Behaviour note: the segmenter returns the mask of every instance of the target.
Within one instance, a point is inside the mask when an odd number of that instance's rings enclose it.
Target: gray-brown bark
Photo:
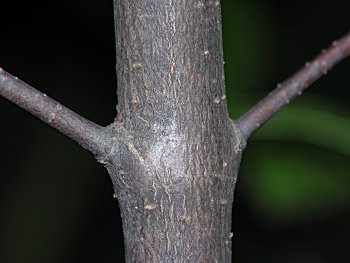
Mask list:
[[[0,68],[0,94],[4,97],[26,110],[32,114],[78,143],[83,147],[98,156],[105,154],[105,148],[109,148],[108,141],[108,130],[88,120],[67,108],[58,102],[50,98],[45,94],[37,90]]]
[[[116,146],[111,162],[105,161],[113,182],[122,213],[127,262],[231,262],[231,221],[233,194],[242,150],[244,146],[239,130],[229,119],[227,111],[224,84],[220,7],[217,1],[132,1],[116,0],[115,5],[118,93],[118,116],[112,128]]]
[[[321,51],[321,53],[310,62],[306,62],[304,67],[302,68],[289,78],[282,83],[277,85],[277,88],[264,98],[247,112],[239,118],[238,122],[242,128],[245,138],[249,138],[253,132],[259,128],[277,112],[284,106],[296,97],[301,95],[304,90],[323,75],[326,75],[331,68],[350,54],[350,32],[337,41],[333,41],[330,47]]]
[[[350,54],[350,33],[341,39],[289,79],[236,122],[230,120],[227,112],[224,82],[220,8],[220,2],[208,0],[161,1],[115,0],[115,12],[118,90],[118,115],[114,123],[105,128],[92,123],[14,77],[0,68],[0,94],[36,116],[92,152],[107,169],[112,179],[122,214],[126,253],[126,262],[215,262],[226,263],[231,262],[231,219],[233,195],[242,151],[249,136],[275,113],[330,68]]]

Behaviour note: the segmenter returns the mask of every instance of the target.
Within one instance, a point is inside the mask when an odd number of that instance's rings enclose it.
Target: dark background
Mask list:
[[[344,62],[319,81],[299,99],[291,104],[253,136],[244,154],[234,204],[234,262],[276,262],[299,263],[350,262],[350,60]],[[0,263],[31,262],[123,262],[123,247],[118,205],[112,197],[113,190],[107,173],[88,152],[4,99],[0,99],[0,136],[1,140],[0,167]],[[0,66],[80,114],[101,125],[106,125],[112,122],[115,115],[116,91],[113,10],[113,1],[84,0],[38,1],[0,1]],[[224,0],[223,5],[223,17],[226,84],[230,113],[233,118],[237,117],[321,50],[350,29],[349,1],[316,1],[310,0],[294,3],[283,1]]]

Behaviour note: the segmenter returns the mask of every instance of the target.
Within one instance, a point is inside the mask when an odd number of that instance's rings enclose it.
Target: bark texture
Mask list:
[[[127,263],[163,262],[182,263],[204,262],[213,263],[231,263],[231,223],[233,195],[242,151],[249,136],[282,107],[288,103],[332,67],[350,54],[350,33],[341,38],[281,85],[249,111],[235,122],[229,120],[226,103],[223,64],[220,2],[209,0],[196,1],[192,0],[114,0],[116,36],[118,92],[118,115],[114,123],[107,127],[102,127],[83,118],[0,68],[0,95],[15,103],[92,152],[107,169],[112,179],[122,213],[125,242],[125,255]]]
[[[122,213],[126,253],[126,262],[231,262],[231,230],[233,194],[242,150],[245,144],[238,128],[228,117],[224,83],[220,3],[216,1],[161,1],[115,0],[115,12],[118,90],[118,115],[115,123],[110,126],[114,143],[111,149],[111,157],[100,161],[104,163],[111,176]]]

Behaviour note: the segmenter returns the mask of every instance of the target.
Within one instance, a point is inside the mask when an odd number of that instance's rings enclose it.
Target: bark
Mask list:
[[[277,85],[277,88],[269,94],[238,119],[237,121],[242,128],[245,138],[248,138],[267,121],[284,106],[288,104],[292,100],[298,96],[314,82],[322,76],[327,74],[330,69],[345,58],[350,54],[350,31],[348,33],[337,41],[333,41],[330,47],[323,49],[319,55],[315,57],[312,61],[306,62],[304,67],[297,71],[297,72],[282,83]]]
[[[350,33],[344,36],[285,82],[235,122],[228,118],[224,82],[220,2],[210,0],[196,1],[192,0],[166,1],[114,0],[115,13],[118,95],[118,115],[114,123],[104,128],[87,120],[11,75],[0,68],[0,95],[15,103],[92,152],[100,163],[106,167],[111,177],[122,214],[125,243],[125,255],[127,263],[160,262],[214,262],[226,263],[231,262],[231,223],[233,195],[242,152],[250,135],[277,112],[332,67],[350,54]]]
[[[4,97],[21,107],[52,127],[76,142],[84,148],[90,151],[97,156],[105,155],[105,150],[109,148],[108,139],[110,137],[107,129],[96,124],[88,120],[62,105],[58,102],[50,98],[45,94],[37,90],[0,68],[0,94]]]
[[[115,0],[118,95],[118,117],[111,127],[115,144],[112,148],[113,159],[103,160],[112,178],[122,214],[126,254],[126,262],[231,262],[231,222],[233,196],[241,154],[244,144],[238,128],[228,117],[224,84],[220,5],[218,1],[134,1]]]

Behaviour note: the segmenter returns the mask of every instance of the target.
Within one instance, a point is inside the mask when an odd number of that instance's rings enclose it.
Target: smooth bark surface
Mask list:
[[[4,97],[26,110],[46,123],[61,132],[84,148],[92,152],[96,156],[105,155],[105,151],[109,148],[108,139],[109,135],[107,129],[96,124],[88,120],[62,105],[58,102],[50,98],[45,94],[37,90],[0,68],[0,94]]]
[[[314,82],[322,76],[327,74],[330,69],[350,54],[350,32],[337,41],[333,41],[330,47],[321,51],[321,53],[310,62],[306,62],[304,67],[302,68],[284,82],[276,86],[278,87],[253,107],[249,111],[239,118],[238,122],[242,128],[245,138],[249,138],[253,132],[257,130],[277,112],[284,106],[296,97],[301,95],[304,90],[309,87]]]

